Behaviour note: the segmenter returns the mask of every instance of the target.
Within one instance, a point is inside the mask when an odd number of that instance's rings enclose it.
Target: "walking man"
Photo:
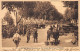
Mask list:
[[[17,48],[21,39],[19,33],[18,35],[18,31],[16,31],[16,32],[13,36],[13,41],[16,45]]]

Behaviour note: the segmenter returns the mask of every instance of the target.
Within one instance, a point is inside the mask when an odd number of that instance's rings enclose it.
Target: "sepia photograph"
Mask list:
[[[1,9],[3,13],[2,22],[2,47],[17,47],[15,48],[20,47],[76,47],[80,46],[78,44],[79,41],[78,40],[79,35],[78,37],[78,1],[2,1],[1,4]]]

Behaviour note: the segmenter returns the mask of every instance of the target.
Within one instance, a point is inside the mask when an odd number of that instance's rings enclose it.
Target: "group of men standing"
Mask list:
[[[34,41],[35,42],[33,43],[38,42],[38,36],[37,29],[36,28],[32,29],[34,30],[32,34],[32,32],[30,32],[30,28],[27,32],[27,43],[28,43],[30,39],[30,35],[33,34]]]
[[[52,35],[55,41],[54,42],[55,45],[59,44],[58,37],[59,39],[59,28],[58,24],[56,24],[52,26],[51,25],[48,31],[47,32],[47,41],[50,41],[50,38]]]

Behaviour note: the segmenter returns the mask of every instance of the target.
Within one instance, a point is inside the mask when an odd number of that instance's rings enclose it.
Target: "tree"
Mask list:
[[[68,7],[78,9],[78,1],[63,1],[65,7]]]
[[[2,4],[2,10],[5,6],[9,11],[14,11],[12,10],[16,7],[17,8],[21,8],[23,6],[23,2],[18,1],[20,2],[10,1],[7,2],[3,1]]]
[[[24,2],[23,5],[23,9],[21,11],[23,12],[21,12],[23,16],[24,17],[29,18],[27,17],[32,17],[34,15],[34,11],[33,11],[36,6],[35,7],[36,3],[37,2],[31,2],[27,1],[29,2]]]
[[[66,8],[67,7],[68,7],[65,12],[65,15],[66,19],[75,19],[77,22],[78,16],[78,2],[76,1],[65,1],[63,2]]]
[[[8,25],[13,25],[14,22],[12,18],[8,12],[7,13],[4,17],[4,20],[8,22],[10,24]]]
[[[52,5],[49,1],[41,2],[43,1],[38,1],[34,2],[33,0],[33,2],[29,1],[27,2],[3,2],[2,8],[7,7],[9,11],[13,11],[14,8],[16,8],[21,11],[19,11],[19,16],[20,14],[23,18],[24,16],[26,20],[29,16],[30,17],[33,18],[31,17],[37,18],[41,19],[39,18],[43,19],[50,20],[59,20],[63,17],[62,14],[60,14],[57,10],[54,5]]]
[[[47,2],[37,2],[37,5],[35,9],[34,8],[35,15],[33,15],[37,18],[40,18],[48,20],[61,20],[59,19],[63,18],[62,14],[60,14],[57,10],[54,5],[53,6],[50,2],[46,1]]]

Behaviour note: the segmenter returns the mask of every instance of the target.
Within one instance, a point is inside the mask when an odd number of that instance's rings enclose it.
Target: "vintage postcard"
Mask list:
[[[1,47],[0,51],[79,51],[80,49],[79,50],[80,46],[80,42],[79,44],[80,40],[78,39],[80,39],[79,26],[79,20],[80,22],[79,17],[80,17],[79,14],[80,12],[79,11],[80,1],[78,0],[29,0],[31,1],[25,0],[16,0],[18,1],[14,0],[15,1],[11,0],[1,0],[0,3],[0,49]]]

